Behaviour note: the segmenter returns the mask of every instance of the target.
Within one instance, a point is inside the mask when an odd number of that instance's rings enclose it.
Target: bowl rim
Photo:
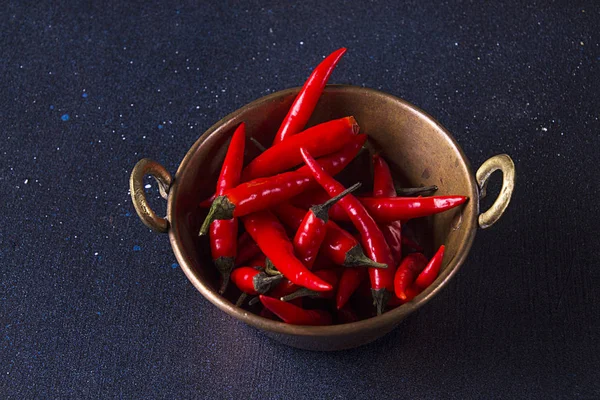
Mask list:
[[[179,184],[178,179],[191,161],[197,151],[216,130],[229,123],[242,113],[265,103],[297,93],[301,87],[290,88],[275,92],[257,99],[227,115],[207,129],[194,143],[187,152],[177,170],[168,198],[166,218],[169,222],[169,237],[172,249],[184,273],[197,290],[208,300],[220,309],[231,316],[256,328],[274,333],[299,336],[333,337],[368,330],[386,329],[392,324],[398,324],[402,319],[428,302],[445,286],[463,264],[472,246],[477,229],[477,217],[479,213],[479,193],[470,163],[459,144],[446,128],[430,115],[410,102],[383,91],[359,86],[334,84],[326,86],[325,91],[355,92],[385,97],[400,104],[439,129],[445,135],[448,142],[454,150],[469,173],[470,188],[469,203],[474,202],[475,207],[471,220],[460,222],[470,231],[463,246],[451,260],[441,276],[443,280],[431,285],[410,302],[386,312],[382,315],[351,323],[325,326],[313,326],[293,325],[265,318],[236,306],[209,285],[204,283],[195,273],[190,264],[190,260],[185,257],[177,221],[174,217]]]

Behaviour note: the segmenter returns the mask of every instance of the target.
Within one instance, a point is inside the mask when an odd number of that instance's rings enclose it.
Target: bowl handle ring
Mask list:
[[[501,154],[492,157],[485,161],[476,172],[476,178],[480,191],[480,200],[486,196],[486,189],[489,177],[495,171],[500,170],[503,174],[502,188],[497,198],[491,207],[487,211],[483,212],[479,215],[478,221],[480,228],[484,229],[488,228],[498,221],[505,211],[509,204],[514,190],[515,180],[515,166],[513,161],[507,154]]]
[[[144,158],[137,162],[131,173],[130,180],[130,192],[133,204],[138,215],[144,224],[153,230],[160,233],[166,233],[169,228],[169,223],[167,219],[157,216],[148,203],[144,189],[144,176],[149,175],[155,178],[158,184],[160,194],[166,201],[173,180],[169,172],[160,164],[148,158]]]

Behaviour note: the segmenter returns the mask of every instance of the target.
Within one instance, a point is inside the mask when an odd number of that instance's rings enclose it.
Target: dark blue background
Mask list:
[[[478,1],[432,2],[306,1],[293,6],[284,2],[138,2],[10,2],[2,8],[0,67],[2,129],[0,151],[0,398],[501,398],[600,398],[600,279],[598,187],[600,136],[600,7],[596,1],[483,3]],[[333,354],[305,352],[283,346],[222,314],[195,290],[176,263],[166,236],[150,232],[137,218],[128,195],[128,177],[135,162],[146,156],[157,160],[174,173],[187,150],[211,124],[250,101],[277,90],[300,85],[323,56],[342,46],[349,48],[330,82],[369,86],[405,98],[433,115],[452,132],[475,167],[494,154],[509,153],[516,163],[518,180],[512,203],[502,220],[488,231],[480,231],[466,265],[441,294],[385,338],[363,348]],[[165,213],[154,182],[149,181],[153,207]]]

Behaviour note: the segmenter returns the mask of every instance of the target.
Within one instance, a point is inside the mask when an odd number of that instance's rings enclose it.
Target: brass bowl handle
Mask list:
[[[132,201],[138,215],[144,224],[157,232],[164,233],[168,231],[169,223],[167,219],[158,217],[148,204],[144,190],[143,178],[149,174],[155,178],[158,184],[161,197],[167,199],[169,190],[172,183],[172,178],[168,171],[160,164],[150,159],[144,158],[137,162],[132,171],[130,178],[130,190]]]
[[[493,205],[486,211],[480,214],[478,220],[480,228],[485,229],[491,226],[500,219],[510,202],[514,188],[515,178],[515,166],[513,161],[507,154],[501,154],[492,157],[485,161],[476,172],[476,178],[480,191],[480,200],[486,196],[486,188],[488,180],[491,174],[497,170],[503,171],[503,181],[501,191]]]

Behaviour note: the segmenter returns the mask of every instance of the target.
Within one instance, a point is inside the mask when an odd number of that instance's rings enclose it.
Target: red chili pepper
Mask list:
[[[396,191],[390,169],[385,160],[380,155],[376,154],[373,157],[373,197],[377,198],[382,197],[396,197]],[[381,224],[379,225],[392,253],[395,266],[401,261],[402,255],[402,226],[400,221],[394,221],[387,224]]]
[[[300,288],[292,293],[285,296],[280,297],[280,300],[285,301],[289,301],[297,298],[304,297],[316,297],[320,298],[327,299],[333,298],[339,280],[337,271],[330,269],[324,269],[313,272],[320,278],[327,282],[332,286],[332,290],[323,292],[318,292],[305,288]]]
[[[210,241],[212,258],[216,266],[222,277],[222,284],[218,293],[224,293],[228,284],[231,271],[233,269],[237,248],[237,243],[238,223],[237,218],[224,219],[213,221],[210,227]],[[228,190],[233,188],[239,184],[240,176],[243,164],[243,157],[245,145],[245,124],[242,122],[236,129],[229,145],[221,170],[220,175],[217,181],[216,195],[221,196]]]
[[[299,152],[300,147],[306,147],[318,157],[327,155],[336,152],[345,146],[351,138],[358,134],[359,127],[354,117],[345,117],[316,125],[271,147],[258,156],[243,169],[242,176],[242,183],[261,177],[272,176],[302,163],[302,159]]]
[[[372,288],[372,292],[378,315],[382,314],[390,294],[393,292],[393,279],[395,270],[390,250],[381,231],[371,216],[357,198],[350,194],[337,201],[344,208],[354,225],[361,234],[361,240],[370,257],[375,261],[388,265],[388,268],[384,269],[369,268],[369,273],[371,280]],[[300,149],[301,153],[306,164],[312,171],[316,181],[332,196],[338,194],[345,188],[323,169],[305,149]]]
[[[418,288],[422,290],[428,287],[434,282],[438,275],[441,268],[444,255],[445,251],[445,246],[441,245],[437,252],[434,255],[427,265],[415,280],[414,285]]]
[[[396,296],[402,300],[407,300],[407,295],[405,292],[413,283],[417,276],[427,264],[427,258],[421,253],[413,253],[406,256],[398,267],[394,279],[394,287]]]
[[[273,144],[274,145],[282,141],[288,137],[301,131],[308,121],[332,72],[339,61],[346,51],[346,48],[340,48],[332,53],[321,62],[313,71],[303,86],[282,123],[275,137]]]
[[[237,253],[235,261],[235,265],[241,265],[245,263],[249,260],[256,256],[258,256],[261,252],[258,246],[247,232],[243,232],[238,239],[237,246]]]
[[[388,303],[389,308],[390,307],[395,307],[406,303],[410,301],[415,297],[422,292],[422,290],[417,288],[413,285],[411,285],[405,290],[406,298],[405,300],[399,299],[394,293],[391,297]]]
[[[329,325],[333,322],[330,314],[323,310],[306,310],[295,305],[263,295],[259,295],[260,300],[263,305],[286,323],[297,325]]]
[[[261,178],[241,184],[215,199],[201,228],[200,235],[206,234],[210,223],[216,219],[229,219],[235,216],[239,217],[254,212],[270,208],[316,185],[308,167],[304,166],[295,171],[283,173],[270,178]],[[340,172],[357,154],[366,140],[366,135],[357,135],[340,151],[329,156],[319,159],[319,163],[325,170],[334,175]]]
[[[343,272],[339,281],[336,296],[336,307],[338,310],[342,308],[364,280],[368,277],[368,272],[366,268],[346,268]]]
[[[330,206],[349,193],[351,193],[362,185],[358,183],[347,189],[323,203],[323,204],[311,207],[304,217],[297,231],[293,240],[295,252],[298,257],[304,264],[307,268],[311,269],[321,246],[325,238],[327,229],[326,225],[328,221],[328,211]]]
[[[361,197],[360,201],[377,222],[390,222],[398,220],[405,220],[427,216],[449,210],[464,203],[468,198],[465,196],[438,196],[413,198],[407,197],[383,198]],[[330,212],[330,217],[333,218]]]
[[[367,266],[377,268],[385,268],[384,264],[377,263],[367,257],[359,243],[352,235],[329,219],[326,225],[326,235],[321,246],[319,253],[327,257],[336,264],[348,267],[352,267]],[[306,213],[304,210],[293,206],[287,203],[283,203],[272,209],[278,218],[287,226],[295,230],[299,228]]]
[[[387,197],[383,198],[365,197],[358,197],[359,200],[378,223],[387,223],[399,220],[406,220],[430,215],[442,212],[463,204],[469,197],[464,196],[433,196],[431,197]],[[295,205],[303,208],[310,204],[316,204],[320,202],[325,195],[316,191],[312,191],[304,195],[297,196],[291,201]],[[340,203],[332,206],[329,211],[329,217],[334,220],[339,221],[350,221],[350,218]]]
[[[282,275],[268,276],[263,272],[253,267],[241,267],[233,270],[231,274],[231,279],[238,288],[243,292],[251,295],[264,294],[279,283],[283,277]]]
[[[264,210],[242,217],[242,221],[246,227],[246,231],[250,234],[261,250],[273,263],[282,274],[293,282],[301,286],[317,291],[324,291],[331,290],[331,285],[321,279],[310,271],[295,257],[292,243],[288,238],[284,228],[274,215],[269,211]]]

